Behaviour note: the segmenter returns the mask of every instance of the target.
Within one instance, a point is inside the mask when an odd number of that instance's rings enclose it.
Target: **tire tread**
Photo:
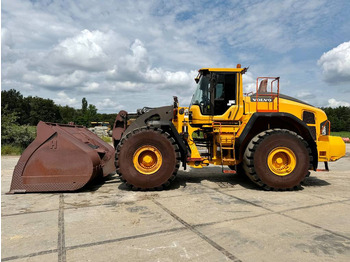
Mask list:
[[[123,138],[122,139],[117,147],[115,157],[115,162],[117,173],[119,176],[121,181],[125,183],[126,186],[135,191],[156,190],[162,190],[169,186],[174,179],[176,178],[177,172],[180,166],[180,162],[181,158],[180,150],[175,140],[170,134],[159,128],[153,127],[140,127],[130,132]],[[169,141],[171,144],[175,152],[176,160],[173,173],[172,174],[169,179],[160,186],[151,188],[147,188],[143,189],[144,188],[137,187],[129,183],[123,176],[122,172],[120,171],[118,159],[123,145],[127,140],[132,139],[132,136],[146,131],[151,131],[159,134]]]
[[[296,137],[303,143],[307,150],[309,155],[309,167],[312,167],[313,158],[311,149],[307,142],[299,135],[292,131],[285,129],[274,128],[276,129],[270,129],[262,132],[257,135],[251,140],[246,148],[245,152],[243,156],[243,168],[245,171],[247,176],[256,184],[261,187],[265,190],[270,191],[274,190],[275,191],[297,190],[301,189],[301,184],[307,176],[306,174],[302,181],[297,185],[292,187],[282,188],[274,188],[266,184],[260,179],[255,170],[254,163],[254,155],[257,148],[264,139],[269,136],[280,133],[287,133],[292,135]]]

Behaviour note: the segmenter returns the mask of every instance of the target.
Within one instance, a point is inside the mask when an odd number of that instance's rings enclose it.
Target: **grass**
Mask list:
[[[350,138],[350,131],[343,131],[339,132],[331,132],[331,135],[334,136],[339,136],[345,138]]]
[[[103,136],[101,139],[105,142],[109,143],[112,142],[112,137],[109,137]]]
[[[6,145],[2,145],[1,148],[1,155],[21,155],[22,151],[23,153],[23,148],[19,146],[8,144]]]

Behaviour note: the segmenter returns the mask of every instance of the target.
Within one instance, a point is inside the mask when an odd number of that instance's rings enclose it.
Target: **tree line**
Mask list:
[[[345,131],[349,131],[350,133],[350,107],[342,106],[336,108],[326,107],[320,109],[324,110],[327,115],[328,119],[331,123],[331,131],[336,132]]]
[[[103,114],[96,112],[98,111],[95,105],[89,104],[85,97],[82,100],[82,104],[80,110],[69,106],[62,106],[55,104],[53,100],[30,96],[25,97],[18,91],[13,89],[9,90],[5,90],[1,91],[1,112],[2,118],[12,114],[12,121],[15,117],[15,123],[19,125],[28,125],[33,126],[37,125],[40,120],[47,122],[62,123],[66,124],[73,121],[75,124],[90,127],[92,121],[104,122],[108,122],[113,125],[117,112],[113,114]]]
[[[19,91],[12,89],[7,91],[5,90],[1,91],[1,146],[2,144],[1,150],[2,154],[20,154],[36,137],[36,126],[40,120],[41,121],[68,124],[66,123],[73,122],[78,125],[91,126],[91,121],[104,122],[108,122],[113,125],[116,115],[117,114],[99,114],[95,105],[89,104],[85,97],[82,100],[82,104],[81,109],[76,109],[72,107],[56,105],[53,100],[30,96],[25,98]]]

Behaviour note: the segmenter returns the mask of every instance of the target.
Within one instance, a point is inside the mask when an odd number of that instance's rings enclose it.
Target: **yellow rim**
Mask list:
[[[141,173],[145,175],[148,175],[153,174],[158,171],[162,164],[162,156],[160,152],[156,147],[148,145],[141,147],[137,149],[133,156],[133,162],[136,169]]]
[[[279,176],[285,176],[289,174],[295,169],[296,165],[296,157],[293,151],[288,148],[284,147],[279,147],[274,149],[269,153],[268,158],[268,165],[271,171],[275,174]]]

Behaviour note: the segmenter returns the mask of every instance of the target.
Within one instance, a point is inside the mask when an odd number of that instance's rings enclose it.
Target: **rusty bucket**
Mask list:
[[[113,147],[82,126],[40,122],[37,126],[37,137],[25,150],[21,156],[14,170],[10,191],[9,193],[42,192],[53,191],[74,191],[81,188],[98,176],[106,176],[115,172],[114,159],[115,151]]]

